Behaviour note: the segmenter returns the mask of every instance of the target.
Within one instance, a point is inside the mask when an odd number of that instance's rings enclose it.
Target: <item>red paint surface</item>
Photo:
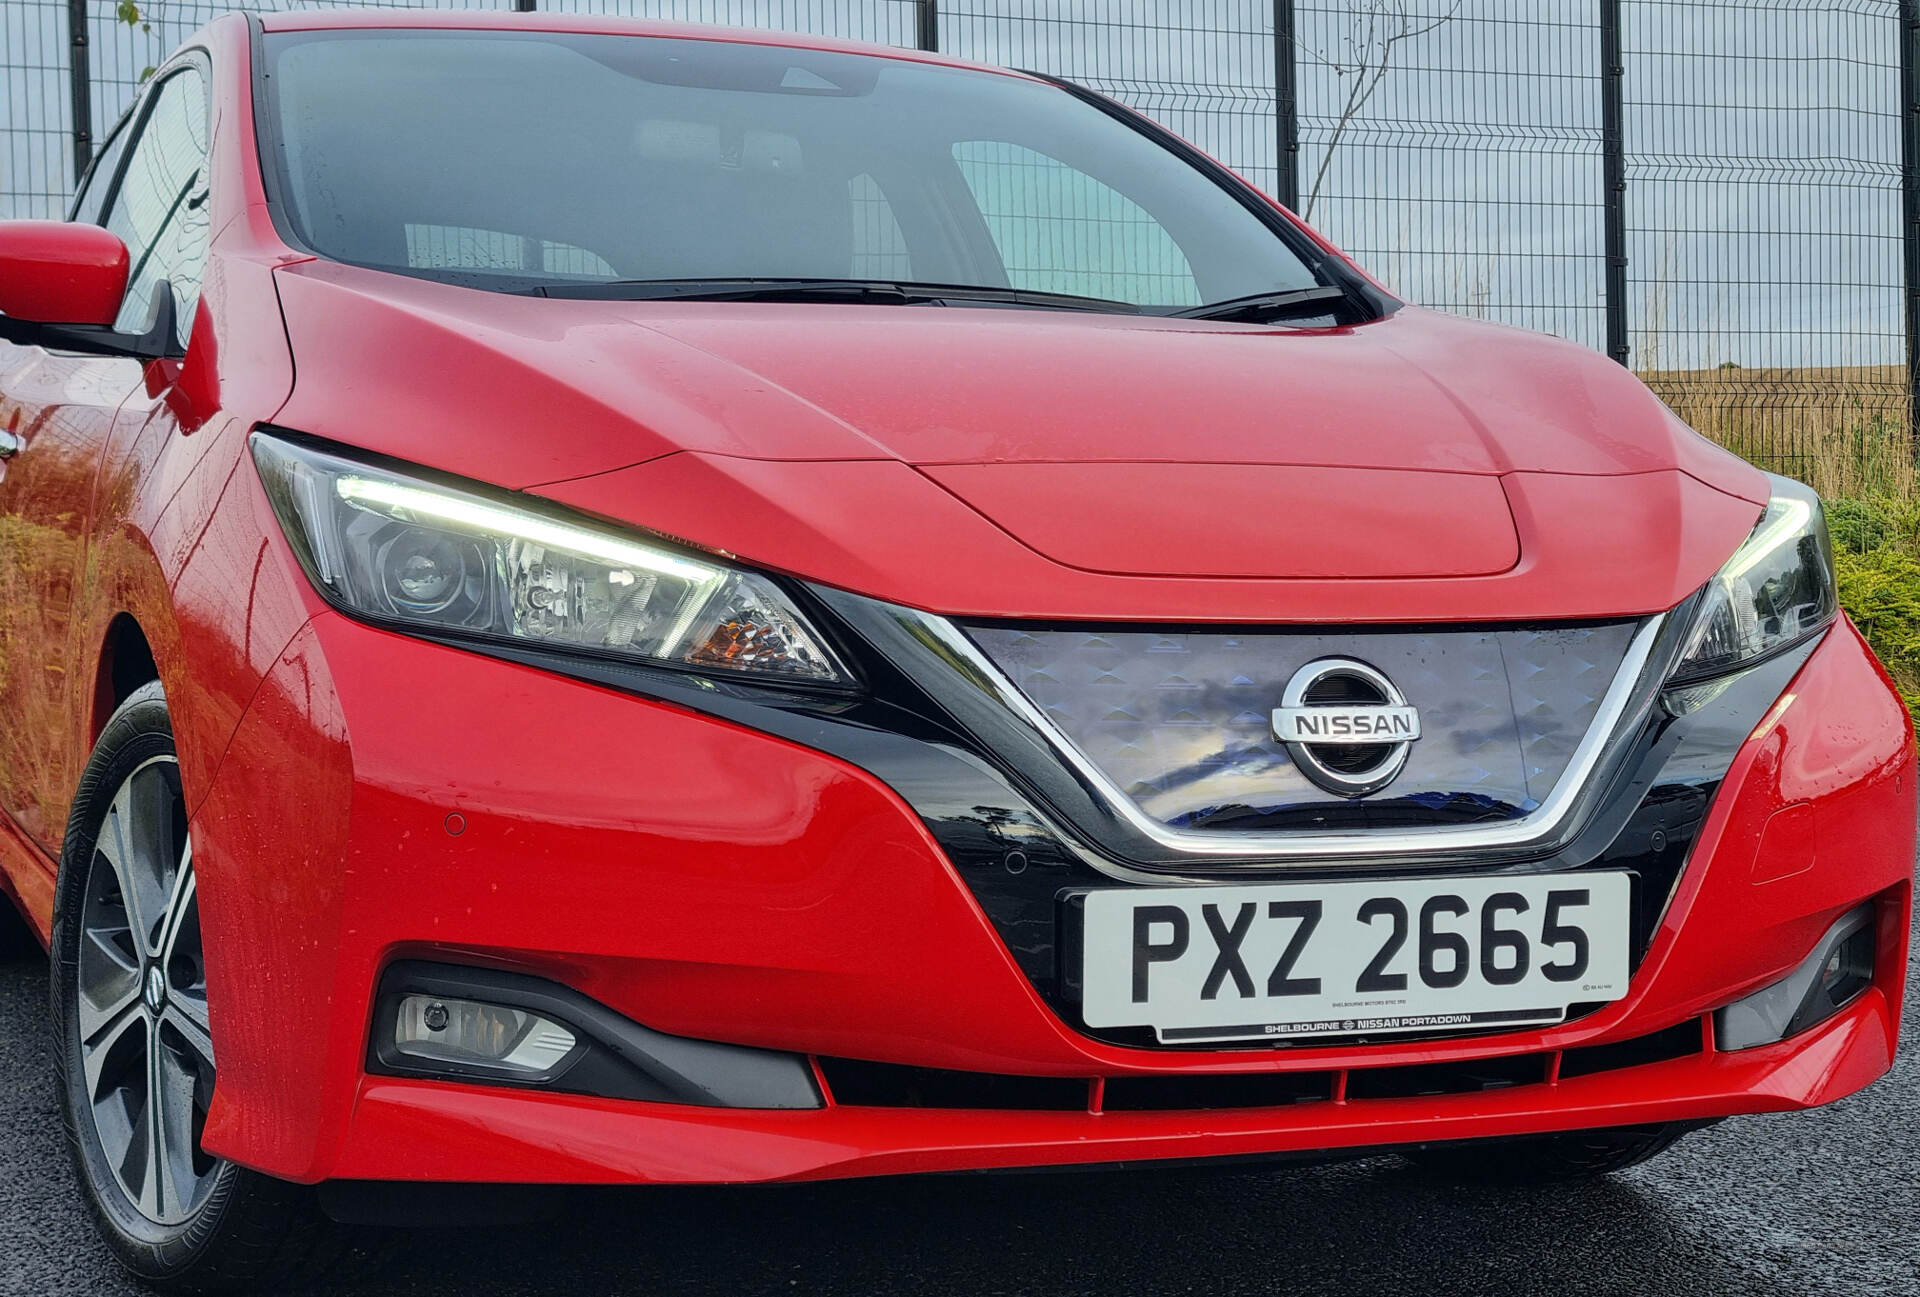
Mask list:
[[[118,313],[129,275],[129,250],[120,238],[104,228],[63,222],[22,220],[0,222],[0,315],[42,323],[111,325]]]
[[[926,474],[1043,557],[1076,569],[1127,575],[1280,578],[1357,578],[1479,576],[1508,570],[1519,560],[1519,544],[1500,480],[1491,475],[1315,466],[1219,464],[1022,463],[936,466]],[[1430,540],[1418,548],[1406,547],[1402,519],[1419,516],[1432,527]],[[1113,526],[1115,517],[1127,518],[1132,526]]]
[[[1504,570],[1479,577],[1372,579],[1123,576],[1082,570],[1053,561],[913,468],[893,461],[791,463],[683,452],[619,471],[538,489],[540,494],[588,512],[647,523],[656,530],[877,597],[954,615],[1147,621],[1340,623],[1498,621],[1642,615],[1670,609],[1702,585],[1750,532],[1761,506],[1713,489],[1680,470],[1598,477],[1516,471],[1498,478],[1520,539],[1520,559]],[[1167,566],[1193,567],[1187,546],[1220,555],[1217,540],[1159,531],[1150,536]],[[1432,516],[1424,509],[1400,517],[1391,537],[1417,552]],[[1118,512],[1103,518],[1107,533],[1131,533],[1130,519]],[[1149,542],[1130,536],[1114,543],[1137,547]]]
[[[174,715],[195,839],[220,1066],[208,1147],[278,1175],[601,1180],[759,1179],[1342,1146],[1789,1108],[1835,1099],[1884,1072],[1896,1041],[1913,854],[1915,769],[1905,712],[1851,628],[1832,632],[1740,754],[1629,998],[1551,1031],[1344,1050],[1162,1052],[1101,1045],[1066,1028],[1041,1001],[917,818],[892,790],[838,760],[703,716],[363,626],[321,609],[281,538],[244,448],[247,430],[268,421],[553,498],[810,577],[941,612],[1151,621],[1431,622],[1614,615],[1670,609],[1716,570],[1751,527],[1766,489],[1761,475],[1681,427],[1631,375],[1579,347],[1410,309],[1371,325],[1320,331],[980,310],[563,302],[501,297],[314,262],[281,243],[267,220],[252,136],[246,25],[229,17],[204,34],[214,68],[213,247],[186,360],[156,368],[0,344],[0,422],[26,449],[0,464],[0,514],[36,544],[34,579],[0,599],[10,669],[0,688],[0,866],[8,893],[46,931],[52,866],[79,771],[111,701],[109,645],[131,625],[152,649]],[[1879,984],[1840,1019],[1786,1045],[1487,1095],[1207,1114],[727,1113],[366,1078],[362,1068],[373,979],[399,956],[446,953],[555,977],[660,1030],[767,1047],[957,1068],[1072,1076],[1368,1067],[1555,1049],[1634,1037],[1706,1012],[1793,967],[1833,918],[1869,896],[1883,899]],[[1118,498],[1143,499],[1155,474],[1212,487],[1244,470],[1243,498],[1216,530],[1177,500],[1144,529]],[[1378,547],[1285,549],[1247,518],[1259,505],[1325,529],[1356,519],[1381,530]],[[270,15],[268,25],[524,26],[524,15]],[[1390,483],[1391,510],[1370,490],[1317,490],[1361,468]],[[1783,810],[1797,873],[1759,859]],[[634,30],[627,23],[547,16],[557,29]],[[1032,517],[1050,495],[1081,493],[1054,519]]]

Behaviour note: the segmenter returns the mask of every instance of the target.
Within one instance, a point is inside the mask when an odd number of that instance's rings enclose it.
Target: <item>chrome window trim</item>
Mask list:
[[[1174,830],[1149,816],[1059,730],[958,626],[944,617],[901,608],[901,616],[916,623],[952,653],[974,683],[1038,734],[1118,816],[1144,837],[1171,852],[1196,859],[1247,858],[1247,868],[1271,867],[1275,858],[1329,861],[1450,854],[1483,849],[1515,849],[1546,842],[1563,828],[1639,692],[1649,706],[1656,691],[1642,691],[1639,687],[1656,643],[1671,614],[1650,616],[1636,633],[1588,729],[1554,789],[1540,806],[1525,816],[1495,824],[1440,825],[1415,829],[1375,830],[1361,829],[1314,833]]]

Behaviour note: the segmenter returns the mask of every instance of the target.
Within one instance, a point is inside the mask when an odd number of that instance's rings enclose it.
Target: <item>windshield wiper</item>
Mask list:
[[[1173,318],[1183,318],[1260,323],[1298,317],[1330,314],[1330,305],[1350,300],[1347,290],[1336,286],[1315,287],[1245,296],[1173,312]]]
[[[1133,303],[1071,294],[984,286],[846,279],[722,278],[711,279],[551,282],[514,290],[521,294],[569,299],[633,301],[674,301],[863,302],[877,304],[952,305],[991,305],[1138,314],[1141,309]]]

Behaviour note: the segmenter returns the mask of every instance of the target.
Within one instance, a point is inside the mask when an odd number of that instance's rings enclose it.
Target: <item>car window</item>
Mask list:
[[[1162,309],[1314,286],[1319,280],[1296,247],[1232,190],[1154,137],[1062,88],[1028,77],[888,57],[726,41],[597,33],[362,30],[266,33],[265,156],[278,165],[270,201],[295,240],[324,258],[508,292],[548,280],[875,279],[999,289],[1043,288]]]
[[[98,225],[120,159],[132,134],[129,124],[130,113],[123,117],[110,134],[106,143],[96,155],[85,176],[72,208],[69,220]]]
[[[410,223],[405,226],[408,264],[411,268],[499,270],[600,279],[612,278],[612,269],[604,260],[584,249],[537,237],[469,227]]]
[[[1192,270],[1175,239],[1144,209],[1114,189],[1067,164],[1034,149],[1003,141],[972,141],[955,144],[952,154],[992,235],[1012,287],[1136,302],[1199,305],[1201,300]]]
[[[851,227],[851,275],[858,278],[911,280],[915,278],[912,256],[903,231],[883,191],[871,175],[863,173],[849,180]]]
[[[197,303],[209,240],[208,122],[205,77],[197,66],[190,65],[169,76],[152,92],[155,98],[129,154],[122,180],[104,224],[126,242],[130,256],[129,284],[115,328],[125,332],[143,332],[153,318],[155,290],[163,280],[172,286],[180,341],[185,343]]]

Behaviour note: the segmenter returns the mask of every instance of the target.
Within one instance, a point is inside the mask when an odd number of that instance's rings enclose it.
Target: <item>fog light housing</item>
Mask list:
[[[1737,1050],[1776,1043],[1828,1019],[1860,995],[1872,982],[1875,954],[1874,906],[1870,903],[1848,912],[1828,930],[1809,956],[1786,977],[1718,1011],[1715,1020],[1715,1044],[1720,1050]]]
[[[409,993],[400,999],[394,1015],[392,1045],[396,1055],[438,1064],[499,1070],[530,1080],[555,1075],[581,1046],[575,1034],[567,1026],[529,1010],[472,1000]]]

